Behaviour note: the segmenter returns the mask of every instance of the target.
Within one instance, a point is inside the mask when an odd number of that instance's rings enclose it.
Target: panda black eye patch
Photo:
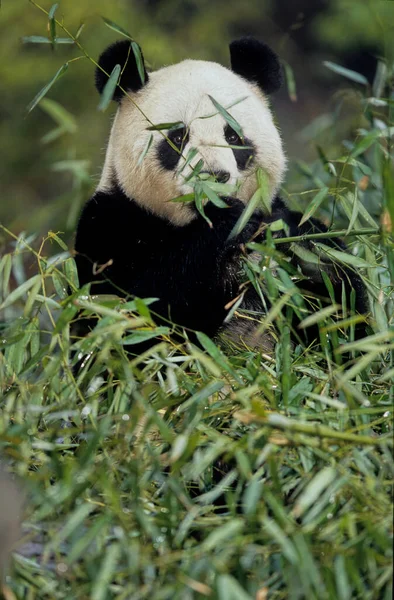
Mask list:
[[[187,144],[189,135],[186,127],[182,127],[168,131],[166,138],[163,138],[159,143],[157,150],[158,159],[162,167],[171,171],[175,169],[179,161],[180,156],[186,144]],[[172,143],[171,145],[168,140]]]
[[[226,124],[224,131],[225,139],[227,143],[231,146],[246,146],[243,148],[232,148],[233,153],[237,163],[238,169],[241,171],[245,170],[252,162],[255,151],[254,147],[252,143],[249,139],[245,138],[242,141],[236,132],[232,129],[230,125]]]

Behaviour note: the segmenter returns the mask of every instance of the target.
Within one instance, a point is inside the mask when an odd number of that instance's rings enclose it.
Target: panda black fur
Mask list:
[[[281,219],[287,224],[290,236],[327,230],[323,224],[313,218],[299,228],[301,215],[289,210],[276,194],[283,177],[286,162],[279,134],[268,106],[267,95],[280,87],[282,78],[278,58],[267,46],[253,39],[246,38],[230,44],[232,71],[215,63],[189,60],[148,74],[146,70],[142,81],[130,43],[126,40],[110,46],[100,58],[96,76],[96,86],[101,93],[114,66],[120,64],[123,72],[115,96],[119,106],[112,129],[101,179],[97,191],[82,211],[77,231],[75,247],[80,284],[95,283],[92,292],[159,298],[152,306],[153,312],[187,329],[201,331],[213,337],[221,330],[231,302],[239,294],[242,247],[266,224]],[[211,228],[193,205],[170,202],[173,198],[192,191],[186,179],[191,167],[180,173],[179,164],[192,146],[197,150],[194,164],[202,157],[205,169],[220,181],[239,185],[236,197],[224,197],[228,208],[220,208],[209,202],[204,212],[212,224]],[[232,239],[230,233],[257,188],[256,167],[261,167],[267,176],[272,205],[270,215],[256,210],[240,234]],[[343,284],[347,293],[353,288],[356,293],[356,310],[366,312],[363,286],[360,279],[347,268],[327,268],[337,301],[341,302]],[[327,298],[328,293],[319,271],[314,268],[308,281],[302,280],[302,289]],[[209,96],[226,106],[242,128],[245,137],[241,140],[220,113],[216,114]],[[160,131],[149,132],[147,118],[154,124],[181,122],[185,128],[170,130],[165,133],[179,151],[169,144]],[[262,309],[259,297],[250,289],[244,297],[243,308]],[[344,250],[346,246],[339,240],[325,240],[325,244]],[[144,160],[139,160],[151,134],[153,142]],[[300,260],[287,248],[282,247],[291,257],[293,263],[300,266]],[[237,329],[239,324],[231,320],[226,330]],[[256,344],[265,349],[270,345],[265,339]],[[229,145],[246,147],[232,150]]]

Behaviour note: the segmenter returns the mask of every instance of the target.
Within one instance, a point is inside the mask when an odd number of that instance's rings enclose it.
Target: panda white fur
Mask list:
[[[241,264],[241,247],[253,237],[262,225],[281,219],[287,224],[290,236],[326,230],[323,224],[313,218],[299,228],[300,215],[289,210],[276,194],[284,176],[286,161],[279,133],[269,108],[268,95],[280,87],[282,79],[278,57],[266,45],[252,38],[243,38],[230,44],[231,70],[212,62],[189,60],[159,70],[141,77],[133,49],[128,40],[115,43],[101,55],[96,73],[96,86],[101,93],[115,65],[121,65],[121,77],[114,96],[119,105],[112,127],[100,183],[94,195],[82,211],[77,231],[75,248],[80,284],[93,283],[92,292],[158,298],[151,308],[154,312],[190,331],[199,330],[213,337],[221,330],[230,304],[239,294]],[[204,164],[203,170],[221,182],[233,185],[234,195],[224,197],[228,208],[220,208],[210,202],[204,207],[211,227],[192,203],[171,202],[175,198],[192,192],[188,175],[201,158]],[[255,211],[240,234],[234,238],[229,235],[257,188],[256,171],[261,168],[268,180],[270,215],[261,209]],[[360,279],[346,268],[327,266],[336,297],[340,303],[343,285],[348,293],[355,288],[357,311],[365,312],[364,292]],[[303,281],[302,288],[324,297],[329,296],[319,270],[313,269],[308,282]],[[214,105],[211,98],[227,109],[242,129],[242,139]],[[244,297],[243,308],[261,311],[261,300],[252,289]],[[226,327],[229,337],[242,336],[245,331],[239,320],[234,319]],[[246,340],[267,350],[271,340],[255,340],[253,330]],[[161,123],[182,123],[177,128],[160,131],[148,128]],[[195,154],[189,165],[181,168],[192,147]],[[341,240],[325,240],[327,244],[345,249]],[[293,264],[301,263],[287,246]],[[151,146],[141,161],[151,136]]]

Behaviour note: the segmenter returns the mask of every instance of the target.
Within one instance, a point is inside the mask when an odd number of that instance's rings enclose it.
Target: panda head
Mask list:
[[[133,51],[133,45],[128,40],[116,42],[101,55],[96,73],[96,87],[101,94],[115,65],[120,64],[121,76],[113,98],[120,104],[112,128],[99,190],[108,191],[117,183],[126,195],[149,211],[166,219],[176,225],[185,225],[195,217],[195,212],[188,204],[171,202],[174,198],[192,192],[190,180],[191,170],[202,158],[204,171],[211,174],[220,182],[232,185],[236,191],[231,194],[247,204],[258,187],[256,173],[260,167],[265,173],[269,183],[270,198],[273,198],[282,180],[286,162],[279,133],[269,108],[268,95],[280,87],[282,79],[278,58],[266,45],[254,39],[244,38],[230,44],[231,70],[213,62],[188,60],[147,73],[144,65],[142,53]],[[241,128],[241,138],[214,104],[212,98],[227,110]],[[148,127],[164,123],[177,123],[177,127],[161,130],[153,130]],[[192,151],[193,159],[185,167],[185,161]]]

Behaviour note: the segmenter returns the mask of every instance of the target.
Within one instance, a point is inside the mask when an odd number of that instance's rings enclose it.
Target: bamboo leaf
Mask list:
[[[75,44],[75,41],[71,38],[56,37],[53,41],[57,44],[67,44],[71,45]],[[83,57],[82,55],[81,57]]]
[[[364,85],[368,85],[368,81],[365,76],[352,70],[348,69],[330,61],[324,61],[323,63],[327,68],[336,73],[344,77],[357,83]]]
[[[186,157],[185,156],[184,162],[178,172],[180,175],[184,170],[191,162],[195,157],[199,151],[195,148],[193,147],[189,149],[189,150]]]
[[[103,20],[106,26],[125,37],[131,41],[133,41],[133,40],[130,34],[124,29],[112,21],[104,17],[102,17]]]
[[[27,43],[40,44],[38,43],[50,44],[51,42],[52,41],[48,38],[43,36],[26,36],[22,37],[22,43]]]
[[[202,547],[206,553],[209,551],[223,543],[227,540],[231,539],[242,531],[244,527],[244,521],[240,518],[234,518],[234,519],[220,526],[213,530],[203,542]]]
[[[18,300],[24,296],[32,287],[36,285],[37,281],[41,281],[41,275],[36,275],[31,278],[23,283],[17,288],[10,293],[0,306],[0,310],[1,310],[13,304]]]
[[[144,149],[143,150],[137,162],[137,165],[140,165],[143,161],[147,154],[152,144],[153,140],[153,134],[150,134],[150,135]]]
[[[298,518],[304,514],[318,499],[324,490],[334,481],[337,476],[337,470],[332,467],[327,467],[319,471],[314,478],[310,481],[297,500],[292,512],[294,517]]]
[[[52,79],[44,86],[27,107],[27,112],[30,113],[41,100],[48,92],[57,80],[62,77],[68,68],[68,63],[64,63],[56,73]]]
[[[339,251],[325,245],[321,243],[316,243],[315,246],[321,250],[325,254],[331,258],[341,263],[352,266],[356,268],[367,268],[371,266],[368,262],[360,258],[349,253]]]
[[[85,26],[85,23],[81,23],[81,24],[78,29],[74,37],[76,38],[74,39],[78,39],[80,36]]]
[[[317,194],[309,205],[307,209],[304,213],[299,223],[299,226],[303,225],[316,211],[326,197],[329,191],[328,187],[323,187]]]
[[[329,316],[337,312],[341,308],[339,304],[335,304],[324,308],[311,315],[307,317],[299,323],[298,328],[304,329],[319,322],[325,320]]]
[[[217,584],[218,600],[252,600],[252,596],[249,595],[240,585],[236,579],[232,576],[228,574],[222,574],[217,577]]]
[[[210,99],[218,111],[223,117],[229,125],[238,135],[244,141],[244,135],[242,129],[240,125],[223,106],[216,101],[212,96],[208,94]]]
[[[194,198],[196,207],[198,211],[204,219],[208,224],[210,228],[213,228],[213,225],[211,221],[207,216],[205,213],[204,208],[204,195],[202,189],[201,183],[197,183],[194,188]]]
[[[210,182],[206,182],[208,183],[203,183],[201,184],[202,190],[203,192],[214,205],[220,208],[228,208],[228,206],[215,192],[210,186]]]
[[[72,114],[65,109],[62,105],[55,101],[51,99],[47,98],[43,98],[40,104],[40,108],[43,110],[66,131],[70,133],[75,133],[77,130],[77,125],[76,120]]]
[[[176,122],[165,122],[153,125],[150,126],[146,128],[148,131],[175,130],[179,129],[184,127],[184,123],[178,121]]]
[[[106,83],[102,92],[100,101],[98,106],[98,110],[104,112],[107,108],[112,100],[119,78],[121,71],[121,66],[118,64],[116,64],[111,73]]]
[[[286,82],[290,100],[295,103],[297,100],[296,84],[295,79],[294,72],[292,68],[287,62],[283,61],[282,65],[283,64]]]
[[[171,331],[170,328],[162,326],[164,327],[158,327],[152,330],[148,331],[137,331],[126,337],[122,339],[122,345],[132,345],[147,341],[155,338],[162,335],[169,335]]]
[[[59,5],[58,3],[55,3],[50,9],[48,13],[49,30],[49,34],[52,45],[54,45],[56,36],[56,27],[55,14],[57,9]]]
[[[231,232],[230,231],[229,239],[233,239],[234,237],[238,236],[245,227],[254,212],[260,203],[261,197],[260,190],[256,190],[251,199],[246,206],[238,220],[235,224]]]
[[[92,590],[91,595],[92,600],[104,600],[107,596],[107,591],[110,583],[114,576],[114,575],[118,560],[121,554],[121,548],[119,544],[113,544],[106,549],[104,557],[99,569],[99,573]]]
[[[363,153],[375,143],[380,134],[379,130],[373,130],[366,135],[359,141],[355,144],[352,150],[351,155],[352,157],[356,157]]]
[[[137,43],[133,41],[131,44],[131,47],[133,51],[136,62],[137,68],[142,84],[145,84],[145,67],[140,48]]]

